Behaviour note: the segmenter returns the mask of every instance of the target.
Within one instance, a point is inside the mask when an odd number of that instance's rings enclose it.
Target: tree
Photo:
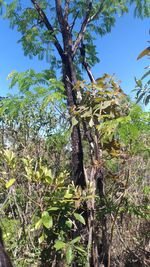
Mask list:
[[[76,1],[72,2],[68,0],[66,1],[57,1],[50,3],[47,1],[39,1],[33,0],[25,5],[19,1],[11,1],[11,3],[7,5],[6,17],[10,20],[11,27],[17,26],[18,31],[20,32],[22,36],[19,42],[22,43],[25,55],[33,56],[38,55],[41,59],[45,53],[50,61],[52,70],[61,67],[62,75],[67,97],[67,105],[72,118],[72,112],[77,108],[77,94],[73,88],[77,81],[78,69],[77,67],[81,61],[89,76],[93,83],[94,79],[91,76],[90,68],[97,60],[94,42],[94,36],[90,35],[96,33],[102,35],[111,31],[112,26],[115,24],[115,16],[118,12],[122,14],[128,11],[128,4],[135,2],[136,6],[136,14],[142,16],[149,15],[148,1],[117,1]],[[84,188],[86,183],[85,179],[83,163],[83,152],[80,128],[80,125],[74,125],[72,131],[72,164],[73,178],[76,184]],[[59,57],[58,58],[54,52],[54,47]],[[86,55],[83,55],[83,51],[85,48]],[[97,21],[98,25],[95,24]]]
[[[93,184],[93,196],[98,190],[100,199],[99,206],[102,210],[106,203],[104,187],[104,176],[100,151],[103,146],[102,137],[98,130],[98,125],[103,122],[102,127],[110,131],[109,121],[113,116],[117,119],[122,113],[120,106],[124,95],[120,88],[108,74],[96,81],[92,75],[91,68],[98,60],[94,43],[94,37],[95,33],[102,35],[110,32],[115,23],[115,17],[118,12],[122,14],[128,11],[128,4],[135,3],[136,7],[135,11],[137,15],[144,16],[149,16],[148,1],[119,1],[121,0],[111,1],[106,0],[98,1],[64,1],[56,0],[55,2],[30,0],[27,4],[22,1],[13,1],[6,6],[6,18],[10,19],[11,28],[16,26],[21,35],[20,43],[22,43],[25,54],[31,57],[38,55],[41,60],[45,55],[50,63],[50,67],[49,78],[54,78],[59,75],[57,69],[61,70],[61,79],[64,85],[68,109],[70,116],[70,123],[72,127],[71,137],[72,157],[72,177],[76,185],[84,189],[87,183],[86,179]],[[89,237],[87,242],[88,246],[88,262],[89,266],[99,266],[100,262],[109,266],[109,245],[107,215],[103,211],[100,217],[102,228],[102,236],[101,238],[102,248],[99,253],[100,242],[96,242],[96,231],[93,225],[94,220],[95,200],[86,202],[85,220],[87,218],[87,228],[89,231]],[[91,156],[91,172],[89,176],[85,173],[83,147],[83,132],[91,149],[90,158]],[[106,139],[104,143],[107,151],[117,148],[117,144],[112,135],[111,146],[104,132],[103,133]],[[84,68],[88,75],[91,82],[91,86],[77,81],[83,77],[82,67]],[[17,80],[21,85],[23,81],[27,91],[31,84],[26,86],[26,81],[24,76]],[[97,109],[97,101],[101,104]],[[116,127],[116,121],[111,120],[114,122],[113,126]],[[90,99],[92,106],[88,107]],[[35,76],[31,74],[32,81]],[[123,105],[126,107],[126,100]],[[82,119],[79,118],[82,113]],[[102,87],[102,92],[99,91]],[[91,97],[86,97],[91,94]],[[128,107],[126,111],[128,114]]]

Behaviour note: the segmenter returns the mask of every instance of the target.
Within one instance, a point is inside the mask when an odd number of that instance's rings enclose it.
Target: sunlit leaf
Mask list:
[[[42,224],[42,219],[40,219],[40,221],[39,219],[35,225],[35,228],[36,230],[40,228]]]
[[[43,225],[47,228],[50,229],[48,228],[52,228],[53,224],[52,215],[51,217],[47,211],[44,211],[42,214],[42,219],[41,217]]]
[[[39,244],[41,244],[44,240],[44,235],[41,235],[38,239]]]
[[[5,185],[7,189],[9,188],[15,183],[16,179],[12,178],[14,179],[10,179],[8,182],[7,181]]]
[[[47,210],[49,211],[56,211],[60,209],[57,207],[52,207]]]
[[[77,220],[80,222],[85,225],[85,220],[81,214],[75,213],[74,212],[74,216],[76,219]]]
[[[91,118],[89,122],[89,126],[92,128],[94,126],[94,122],[92,118]]]
[[[70,219],[66,221],[65,223],[71,230],[73,223]]]
[[[71,246],[69,246],[66,251],[66,256],[67,264],[69,264],[70,265],[73,259],[73,251]]]
[[[57,251],[62,249],[65,248],[66,244],[65,242],[64,244],[64,242],[60,240],[56,240],[54,246],[54,247],[56,250]]]

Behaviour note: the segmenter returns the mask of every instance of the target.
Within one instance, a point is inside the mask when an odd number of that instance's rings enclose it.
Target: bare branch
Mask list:
[[[86,30],[90,15],[92,8],[92,4],[90,1],[88,9],[85,16],[85,19],[84,19],[79,32],[75,42],[72,51],[73,49],[73,56],[75,55],[76,51],[78,48],[82,39],[83,39],[84,35],[84,34]]]
[[[54,32],[54,28],[53,27],[49,21],[46,15],[39,5],[37,1],[35,0],[31,0],[31,2],[32,2],[40,17],[40,18],[45,25],[46,27],[52,35],[54,39],[54,44],[58,52],[61,57],[63,56],[63,50]]]
[[[96,82],[89,66],[88,62],[86,60],[85,50],[85,46],[82,41],[81,39],[81,45],[80,50],[81,56],[82,64],[84,67],[88,75],[91,82],[95,84]]]

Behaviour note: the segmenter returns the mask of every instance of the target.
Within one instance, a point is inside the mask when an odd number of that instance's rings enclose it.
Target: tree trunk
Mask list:
[[[80,128],[79,124],[78,124],[74,126],[73,127],[71,135],[72,155],[72,177],[75,183],[75,185],[79,185],[84,189],[86,185],[84,172],[83,161],[83,151],[81,139],[81,135]],[[63,79],[66,91],[67,96],[67,100],[69,111],[72,118],[72,110],[76,109],[77,105],[76,100],[76,94],[74,88],[73,88],[76,82],[76,73],[74,68],[72,59],[71,55],[65,54],[63,60]]]

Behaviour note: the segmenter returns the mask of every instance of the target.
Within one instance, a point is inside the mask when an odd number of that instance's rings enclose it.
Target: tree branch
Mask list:
[[[72,51],[73,49],[73,56],[75,55],[76,51],[78,48],[82,39],[83,39],[85,31],[86,31],[86,29],[89,19],[92,8],[92,4],[90,1],[88,8],[87,13],[86,11],[85,19],[84,19],[79,32],[75,42]]]
[[[56,8],[57,15],[60,27],[61,27],[61,31],[63,32],[65,24],[65,22],[62,10],[61,1],[62,0],[55,0]]]
[[[73,29],[77,18],[79,14],[79,12],[78,10],[71,25],[70,26],[70,31],[71,33]]]
[[[60,27],[63,39],[64,47],[64,52],[67,52],[67,54],[69,50],[67,49],[71,47],[72,41],[70,37],[70,28],[67,20],[65,20],[63,13],[61,4],[61,0],[55,0],[56,8],[56,9],[58,20]]]
[[[66,0],[65,3],[64,17],[64,18],[67,22],[68,18],[69,10],[70,0]]]
[[[98,14],[100,14],[102,12],[104,5],[105,0],[101,0],[100,6],[99,7],[96,13],[94,14],[90,17],[89,16],[88,23],[89,23],[95,19],[97,18]]]
[[[43,23],[44,23],[46,27],[52,35],[54,39],[54,44],[60,56],[63,57],[63,53],[64,53],[62,48],[55,34],[54,35],[54,30],[53,26],[52,26],[43,10],[41,8],[36,0],[31,0],[31,2],[32,2],[40,17]]]
[[[80,50],[81,56],[82,64],[84,67],[88,75],[91,82],[95,84],[96,82],[89,66],[88,62],[86,61],[85,48],[85,44],[84,46],[82,39],[81,41],[81,45]]]

